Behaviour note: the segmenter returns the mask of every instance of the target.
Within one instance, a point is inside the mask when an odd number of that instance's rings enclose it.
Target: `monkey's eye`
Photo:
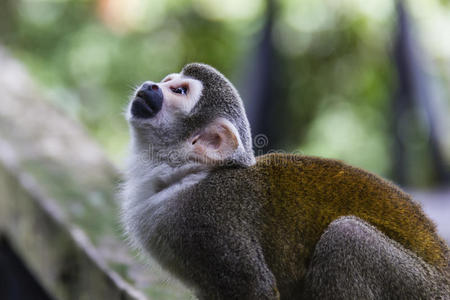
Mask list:
[[[182,87],[172,88],[172,90],[173,92],[179,94],[186,95],[187,91],[188,90],[186,86],[180,86]]]

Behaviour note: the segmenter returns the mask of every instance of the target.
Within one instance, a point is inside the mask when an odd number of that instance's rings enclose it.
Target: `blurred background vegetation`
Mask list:
[[[166,74],[179,71],[185,63],[196,61],[208,63],[219,69],[235,83],[244,98],[254,134],[264,133],[271,143],[261,150],[279,149],[341,159],[394,180],[403,185],[418,187],[438,186],[448,183],[450,143],[450,0],[404,1],[402,6],[392,0],[290,0],[268,1],[258,0],[29,0],[0,0],[0,42],[8,47],[13,55],[27,65],[49,98],[72,118],[81,121],[104,148],[111,159],[120,165],[126,153],[128,134],[122,112],[134,87],[145,80],[159,81]]]

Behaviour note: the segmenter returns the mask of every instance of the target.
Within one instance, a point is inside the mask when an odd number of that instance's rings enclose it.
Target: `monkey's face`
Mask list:
[[[149,81],[144,82],[135,92],[128,111],[127,118],[134,126],[139,126],[159,128],[170,125],[176,119],[188,115],[200,98],[203,87],[202,83],[198,80],[179,74],[169,74],[160,83]]]
[[[182,72],[168,75],[159,82],[146,81],[137,89],[128,107],[127,118],[131,126],[133,137],[133,144],[136,149],[146,149],[150,146],[152,151],[158,152],[159,159],[166,161],[176,158],[174,164],[181,163],[187,160],[195,160],[202,163],[215,164],[224,162],[242,165],[251,165],[255,161],[251,145],[250,130],[241,99],[232,84],[219,72],[210,66],[194,63],[184,67]]]
[[[168,74],[164,79],[159,82],[147,81],[141,84],[134,93],[133,97],[128,106],[126,117],[131,127],[134,134],[134,144],[142,151],[150,151],[156,155],[158,159],[181,161],[184,155],[183,142],[186,138],[186,129],[185,122],[194,107],[201,97],[203,86],[199,80],[180,74]]]

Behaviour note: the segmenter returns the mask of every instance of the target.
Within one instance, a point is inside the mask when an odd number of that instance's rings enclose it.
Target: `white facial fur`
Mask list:
[[[167,102],[167,107],[175,110],[180,111],[186,114],[190,112],[200,98],[203,87],[202,83],[198,80],[194,79],[175,73],[167,76],[163,79],[159,85],[162,88],[164,97]],[[187,95],[182,95],[173,93],[172,88],[180,87],[180,86],[184,86],[188,87]]]

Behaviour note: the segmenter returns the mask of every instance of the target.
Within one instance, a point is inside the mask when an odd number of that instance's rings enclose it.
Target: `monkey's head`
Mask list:
[[[249,166],[255,163],[255,159],[252,148],[250,129],[241,98],[235,88],[220,72],[208,65],[196,63],[192,63],[185,66],[180,73],[169,74],[160,82],[146,81],[137,89],[128,107],[126,116],[131,128],[133,151],[146,151],[152,155],[150,159],[165,162],[174,166],[191,161],[213,166],[224,164],[229,165]]]

